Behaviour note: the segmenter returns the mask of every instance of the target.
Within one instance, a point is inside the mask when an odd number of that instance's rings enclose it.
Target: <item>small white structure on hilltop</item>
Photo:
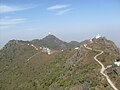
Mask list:
[[[50,55],[51,54],[51,50],[49,48],[43,47],[42,52],[44,52]]]
[[[51,35],[51,32],[49,32],[49,35]]]
[[[78,50],[79,48],[80,47],[75,47],[75,50]]]
[[[95,37],[97,39],[101,37],[99,34]]]
[[[117,64],[115,65],[120,66],[120,61],[118,62],[114,62],[114,64]]]
[[[120,66],[120,61],[115,60],[114,64],[117,64],[115,65]]]
[[[51,52],[51,51],[48,47],[47,49],[47,52],[50,56]]]
[[[42,47],[38,47],[41,49],[42,49]]]
[[[63,52],[65,50],[60,50]]]

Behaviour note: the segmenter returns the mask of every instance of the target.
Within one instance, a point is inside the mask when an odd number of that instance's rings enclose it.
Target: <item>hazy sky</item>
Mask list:
[[[55,35],[61,39],[66,41],[75,40],[80,41],[93,37],[97,34],[99,34],[108,38],[116,42],[116,44],[120,46],[120,0],[0,0],[0,47],[4,45],[6,43],[11,39],[15,39],[30,40],[37,38],[39,39],[44,37],[45,36],[50,32]]]

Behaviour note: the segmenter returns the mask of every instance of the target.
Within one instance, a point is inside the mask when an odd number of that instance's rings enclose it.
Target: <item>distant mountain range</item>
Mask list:
[[[113,41],[109,40],[104,37],[97,36],[97,37],[87,40],[80,42],[74,41],[68,42],[70,43],[61,40],[55,36],[50,34],[49,35],[45,37],[42,39],[35,39],[30,41],[16,40],[10,40],[0,51],[0,90],[113,90],[105,78],[100,72],[101,67],[94,59],[95,55],[99,54],[101,49],[104,53],[98,57],[97,57],[101,63],[102,62],[106,69],[104,73],[106,73],[114,83],[117,88],[120,89],[120,67],[114,64],[115,60],[120,60],[120,52],[118,48]],[[91,50],[86,49],[84,45],[86,45],[91,48],[93,49]],[[51,53],[50,54],[46,53],[46,51],[50,51]]]
[[[19,50],[17,51],[22,50],[23,50],[27,48],[28,48],[28,45],[26,44],[32,44],[39,48],[40,47],[46,47],[52,49],[59,50],[63,50],[71,48],[76,48],[74,47],[80,46],[80,43],[76,41],[72,41],[69,43],[68,43],[57,38],[57,37],[53,35],[49,35],[47,36],[42,39],[35,39],[30,41],[16,40],[11,40],[4,46],[2,51],[6,50],[4,51],[7,53],[8,52],[12,52],[7,56],[11,56],[12,53],[13,55],[13,51]],[[32,51],[33,47],[29,47]],[[17,54],[20,54],[18,53],[14,52]]]
[[[76,41],[72,41],[69,43],[68,43],[57,38],[57,37],[53,35],[49,35],[44,38],[39,40],[39,39],[32,40],[31,43],[35,44],[34,45],[47,47],[53,49],[65,49],[75,47],[80,45],[80,43]]]

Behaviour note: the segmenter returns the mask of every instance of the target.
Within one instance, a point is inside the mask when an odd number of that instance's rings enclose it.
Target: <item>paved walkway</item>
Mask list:
[[[104,53],[104,51],[100,50],[94,50],[100,52],[100,53],[94,56],[94,59],[100,64],[102,68],[101,68],[100,72],[104,77],[105,75],[105,77],[110,85],[114,90],[118,90],[111,80],[110,79],[108,75],[103,72],[106,70],[106,69],[102,63],[96,58]],[[87,49],[92,50],[92,48],[88,47],[87,48],[87,44],[84,44],[84,47]]]

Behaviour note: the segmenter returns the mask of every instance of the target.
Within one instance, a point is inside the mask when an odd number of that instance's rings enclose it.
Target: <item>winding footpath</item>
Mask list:
[[[103,72],[106,70],[106,69],[104,65],[96,58],[105,52],[101,50],[93,50],[96,51],[101,52],[95,56],[94,57],[95,60],[100,64],[102,68],[101,68],[100,72],[104,77],[105,75],[105,77],[110,85],[114,90],[118,90],[111,80],[110,79],[108,75]],[[84,44],[84,47],[87,49],[92,50],[92,48],[88,47],[87,48],[87,44]]]
[[[39,53],[41,52],[39,52],[35,54],[27,59],[27,63],[29,61]]]
[[[40,52],[36,53],[32,56],[27,59],[27,63],[29,61],[39,53]],[[32,46],[36,51],[39,50],[37,47],[32,44],[30,45],[29,43],[28,46]]]

